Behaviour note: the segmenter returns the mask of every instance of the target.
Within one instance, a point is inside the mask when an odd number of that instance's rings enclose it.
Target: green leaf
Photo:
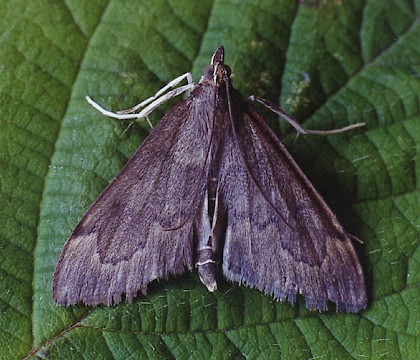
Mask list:
[[[0,265],[0,359],[38,358],[89,359],[187,358],[382,359],[414,359],[419,355],[420,273],[419,237],[420,221],[420,107],[419,0],[364,1],[318,0],[300,1],[185,1],[108,1],[72,2],[0,0],[0,126]],[[300,136],[297,140],[291,128],[263,110],[276,132],[281,130],[285,144],[349,231],[365,241],[363,245],[356,244],[367,278],[369,308],[358,314],[319,313],[307,311],[301,298],[295,306],[279,303],[253,289],[225,282],[216,293],[207,292],[195,273],[151,285],[147,296],[139,296],[133,305],[123,304],[114,308],[77,306],[66,308],[55,306],[51,293],[52,274],[63,244],[85,211],[129,158],[150,130],[143,121],[131,125],[103,117],[84,101],[85,94],[114,110],[127,108],[154,94],[159,88],[177,76],[191,70],[197,82],[216,47],[225,45],[227,63],[232,67],[235,87],[245,96],[255,94],[280,104],[311,129],[329,129],[364,121],[366,128],[330,137]],[[156,123],[170,104],[155,111],[151,118]]]

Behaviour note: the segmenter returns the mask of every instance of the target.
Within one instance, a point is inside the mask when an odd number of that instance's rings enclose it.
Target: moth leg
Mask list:
[[[349,131],[359,127],[365,126],[365,123],[358,123],[341,128],[337,129],[329,130],[309,130],[305,128],[278,106],[266,100],[253,95],[247,99],[251,102],[257,102],[261,104],[281,117],[294,127],[297,132],[303,134],[329,135],[333,134],[337,134]]]
[[[348,234],[350,238],[354,241],[356,241],[360,243],[360,244],[364,244],[363,240],[362,240],[359,238],[351,234]]]
[[[165,102],[185,92],[192,90],[196,85],[192,81],[191,73],[186,73],[173,80],[161,89],[153,96],[143,101],[142,103],[138,104],[132,108],[114,113],[103,108],[88,96],[85,97],[88,103],[104,115],[109,117],[121,120],[146,118],[152,111]],[[179,87],[165,93],[168,89],[173,88],[185,79],[187,78],[188,84]],[[145,106],[146,106],[143,110],[138,113],[134,112]]]

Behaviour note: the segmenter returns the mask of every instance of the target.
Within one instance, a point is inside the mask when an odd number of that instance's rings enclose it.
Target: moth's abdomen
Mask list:
[[[196,266],[197,266],[200,279],[205,286],[206,286],[208,290],[212,292],[217,289],[217,265],[216,256],[213,251],[211,246],[205,246],[204,248],[198,249],[197,254]],[[212,243],[211,237],[207,242]]]
[[[221,236],[221,222],[218,215],[220,206],[217,197],[217,187],[218,183],[215,177],[209,176],[206,192],[195,222],[196,226],[195,231],[195,257],[194,261],[197,268],[200,279],[205,286],[212,292],[217,289],[217,279],[220,273],[220,265],[219,261],[220,254],[218,250]]]

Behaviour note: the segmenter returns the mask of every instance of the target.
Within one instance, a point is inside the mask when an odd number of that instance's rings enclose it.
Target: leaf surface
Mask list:
[[[420,152],[419,1],[392,0],[388,1],[267,1],[121,1],[57,2],[0,0],[0,126],[0,269],[0,358],[101,359],[177,358],[181,359],[266,358],[414,359],[419,352],[419,306]],[[364,245],[356,244],[367,278],[369,308],[359,314],[320,313],[307,311],[301,298],[295,306],[278,303],[255,290],[224,281],[216,293],[207,292],[195,273],[151,285],[147,296],[139,296],[133,305],[123,304],[115,308],[75,306],[67,308],[55,306],[51,295],[52,275],[63,244],[89,206],[123,166],[150,131],[144,121],[130,124],[102,117],[83,100],[86,94],[113,111],[127,108],[148,97],[178,75],[191,70],[197,82],[217,46],[225,45],[226,63],[232,67],[234,85],[245,97],[254,94],[279,104],[310,129],[330,129],[364,121],[367,127],[348,133],[330,137],[300,136],[297,140],[291,128],[261,109],[300,165],[349,232],[364,240]],[[169,107],[167,103],[150,116],[155,124]]]

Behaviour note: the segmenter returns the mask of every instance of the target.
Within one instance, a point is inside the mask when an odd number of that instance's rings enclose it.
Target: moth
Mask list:
[[[111,113],[100,107],[89,98],[89,102],[105,114],[118,118],[143,118],[164,101],[186,91],[191,91],[190,95],[167,113],[118,175],[87,211],[65,244],[55,270],[53,282],[53,296],[57,304],[69,305],[81,302],[91,305],[105,304],[109,306],[120,303],[123,298],[131,302],[138,292],[146,294],[148,284],[155,280],[178,275],[195,267],[202,282],[211,291],[215,291],[222,272],[227,279],[256,288],[281,301],[295,302],[298,293],[304,296],[308,309],[326,310],[328,301],[335,303],[337,311],[358,312],[367,306],[364,274],[351,240],[352,236],[344,230],[335,216],[259,113],[232,87],[229,68],[224,62],[224,50],[221,46],[216,51],[200,82],[195,85],[189,73],[177,78],[153,97],[125,112]],[[364,124],[357,124],[333,131],[311,131],[304,128],[277,106],[257,97],[250,97],[283,117],[300,133],[321,134],[338,133]],[[188,84],[169,91],[186,77]]]

